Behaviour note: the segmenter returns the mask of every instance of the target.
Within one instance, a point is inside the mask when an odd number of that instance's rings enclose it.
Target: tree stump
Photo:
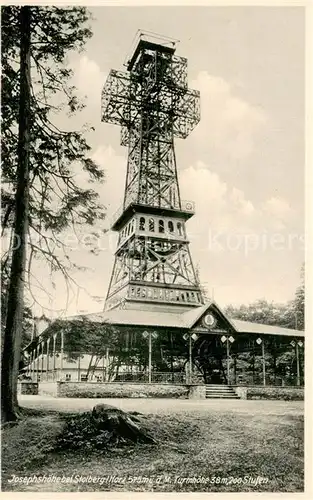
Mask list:
[[[147,444],[157,444],[153,437],[148,434],[145,430],[140,427],[138,419],[130,414],[125,412],[122,410],[107,404],[97,404],[92,411],[92,419],[95,426],[100,431],[104,431],[109,432],[113,436],[134,442],[139,442]]]

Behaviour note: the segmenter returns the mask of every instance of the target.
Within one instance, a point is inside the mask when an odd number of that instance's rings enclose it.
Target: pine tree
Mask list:
[[[2,99],[1,103],[2,119],[2,234],[11,233],[12,244],[2,257],[2,269],[9,280],[6,288],[8,292],[3,295],[6,327],[3,348],[2,382],[3,418],[11,421],[18,417],[16,394],[17,376],[22,332],[21,328],[25,306],[23,294],[25,285],[30,293],[29,281],[33,258],[45,258],[52,272],[60,270],[66,280],[72,279],[70,272],[74,266],[59,235],[67,228],[88,225],[104,219],[105,214],[104,207],[99,203],[97,194],[93,189],[81,187],[75,180],[82,171],[92,182],[101,182],[104,174],[90,157],[91,149],[85,138],[88,128],[84,127],[81,131],[61,129],[57,124],[58,115],[67,109],[70,117],[83,108],[75,94],[75,89],[71,84],[72,71],[67,65],[66,56],[71,51],[81,50],[92,34],[87,24],[90,16],[85,7],[70,7],[66,8],[34,6],[22,7],[10,5],[2,8]],[[63,257],[53,251],[56,244],[63,249]],[[27,67],[27,79],[25,75],[25,63]]]

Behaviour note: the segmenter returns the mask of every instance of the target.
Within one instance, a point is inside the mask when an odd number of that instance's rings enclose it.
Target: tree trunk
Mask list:
[[[173,352],[173,336],[171,331],[170,336],[171,352],[170,361],[171,365],[171,369],[172,383],[174,383],[174,369]]]
[[[26,260],[26,241],[28,229],[29,180],[30,106],[30,29],[31,7],[25,6],[20,9],[20,81],[19,114],[18,159],[16,180],[14,235],[14,244],[12,252],[12,256],[8,294],[6,321],[4,336],[2,360],[2,377],[1,384],[2,392],[1,396],[2,416],[2,421],[14,421],[18,419],[17,385],[22,333],[23,307],[24,284]]]
[[[94,358],[94,354],[89,355],[91,356],[90,358],[89,365],[87,371],[87,376],[86,374],[87,380],[88,382],[89,380],[89,376],[91,371],[92,363]]]

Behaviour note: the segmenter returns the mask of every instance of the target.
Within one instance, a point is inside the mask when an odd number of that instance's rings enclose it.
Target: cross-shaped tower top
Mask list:
[[[163,290],[148,298],[148,288],[132,290],[138,301],[165,303],[174,303],[189,305],[198,305],[203,302],[190,256],[185,231],[185,221],[194,214],[194,206],[192,202],[182,202],[180,197],[174,148],[174,137],[186,138],[200,120],[199,91],[187,89],[187,59],[175,55],[175,48],[172,43],[155,41],[141,37],[127,63],[127,72],[111,70],[104,87],[102,95],[102,121],[121,125],[121,144],[129,147],[124,203],[113,224],[112,229],[120,231],[120,235],[113,273],[107,299],[107,308],[120,306],[121,298],[130,299],[131,290],[126,290],[127,285],[134,284]]]

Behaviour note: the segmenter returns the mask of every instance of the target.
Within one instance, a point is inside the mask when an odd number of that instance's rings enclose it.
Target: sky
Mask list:
[[[69,55],[68,63],[74,71],[73,81],[79,96],[85,99],[86,107],[81,114],[65,124],[75,128],[87,122],[96,129],[88,135],[93,157],[105,171],[106,182],[97,188],[102,202],[107,208],[106,228],[110,228],[110,219],[122,203],[128,149],[119,145],[119,127],[101,122],[101,90],[111,68],[121,70],[137,30],[141,29],[178,39],[177,54],[188,59],[189,87],[201,91],[201,121],[186,140],[176,139],[176,156],[182,198],[196,201],[196,214],[186,225],[194,264],[199,268],[201,281],[220,306],[246,304],[262,298],[277,302],[285,302],[292,299],[300,280],[300,269],[304,259],[304,9],[299,7],[95,7],[91,9],[93,17],[91,27],[94,34],[83,53]],[[99,231],[97,255],[91,254],[83,241],[71,246],[74,262],[89,268],[73,274],[81,288],[73,288],[68,297],[62,278],[57,276],[52,284],[44,264],[37,263],[34,272],[51,298],[34,287],[37,303],[34,307],[37,314],[44,312],[49,316],[68,315],[102,310],[113,265],[116,235],[110,231],[103,235],[100,224],[89,232]]]

